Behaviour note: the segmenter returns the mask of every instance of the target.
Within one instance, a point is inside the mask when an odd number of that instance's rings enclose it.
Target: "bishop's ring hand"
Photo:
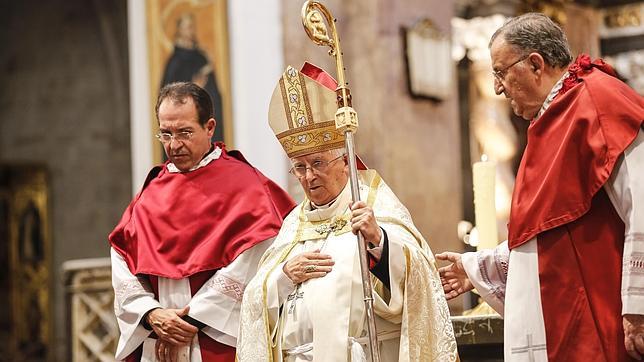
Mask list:
[[[295,284],[300,284],[307,280],[314,278],[319,278],[323,277],[332,270],[334,263],[330,255],[320,253],[318,249],[312,252],[306,252],[296,255],[287,261],[282,268],[285,275]]]

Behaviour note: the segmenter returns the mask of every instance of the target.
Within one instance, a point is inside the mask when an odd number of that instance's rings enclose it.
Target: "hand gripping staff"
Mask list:
[[[353,134],[358,130],[358,120],[356,111],[352,108],[351,95],[345,79],[341,48],[335,25],[335,20],[329,11],[324,5],[317,1],[308,0],[303,4],[301,16],[304,28],[307,34],[317,45],[330,47],[329,55],[335,57],[338,82],[338,86],[336,90],[338,109],[335,115],[335,124],[337,129],[345,134],[345,145],[349,163],[350,182],[352,197],[354,203],[360,200]],[[367,322],[369,342],[372,362],[380,362],[380,357],[373,308],[373,296],[366,248],[363,234],[357,233],[362,282]],[[327,23],[330,27],[330,37],[327,28]]]

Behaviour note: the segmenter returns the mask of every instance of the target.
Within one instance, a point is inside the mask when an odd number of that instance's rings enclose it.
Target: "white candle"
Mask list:
[[[474,202],[476,227],[478,231],[479,243],[476,250],[492,248],[497,247],[498,241],[495,202],[495,189],[496,163],[492,161],[487,161],[487,158],[484,154],[481,162],[474,163],[473,169]]]

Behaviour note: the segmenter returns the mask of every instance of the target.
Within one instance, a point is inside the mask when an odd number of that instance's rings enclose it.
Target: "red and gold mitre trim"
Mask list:
[[[290,158],[343,147],[344,143],[344,134],[335,129],[335,113],[337,109],[335,90],[326,85],[319,83],[308,75],[289,66],[283,74],[274,90],[269,109],[269,124],[287,154]],[[326,83],[331,78],[320,69],[306,63],[302,70],[315,70],[317,75],[324,74]]]

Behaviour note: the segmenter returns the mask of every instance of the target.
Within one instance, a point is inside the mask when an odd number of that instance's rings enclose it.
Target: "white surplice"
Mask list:
[[[238,333],[241,302],[245,286],[254,275],[259,261],[262,255],[272,242],[272,238],[258,244],[241,254],[230,264],[220,269],[191,297],[189,278],[176,280],[158,277],[158,289],[159,299],[155,298],[147,277],[133,275],[128,268],[122,256],[111,248],[112,270],[112,281],[115,293],[114,308],[121,334],[116,353],[116,360],[124,359],[143,343],[143,352],[142,361],[155,361],[154,348],[156,340],[148,337],[153,332],[141,326],[141,318],[150,310],[156,308],[182,308],[189,305],[189,316],[207,325],[202,331],[211,338],[221,343],[235,347]],[[190,347],[180,349],[179,361],[200,362],[201,358],[198,339],[195,335]]]

